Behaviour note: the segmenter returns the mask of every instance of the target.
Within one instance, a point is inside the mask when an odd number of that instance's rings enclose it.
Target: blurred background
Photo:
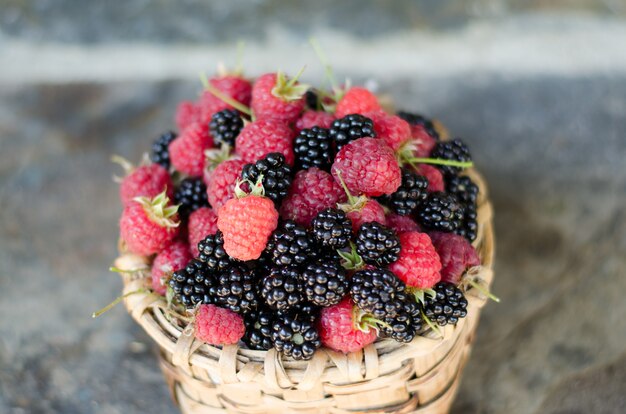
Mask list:
[[[320,84],[324,73],[307,40],[314,35],[322,45],[340,79],[347,76],[394,98],[398,107],[436,117],[470,144],[478,168],[486,174],[496,211],[497,260],[494,290],[503,302],[486,306],[453,413],[626,413],[626,36],[626,1],[561,0],[377,1],[367,0],[291,2],[286,0],[170,1],[0,0],[0,413],[175,413],[154,356],[152,343],[120,306],[95,321],[90,314],[120,294],[121,280],[107,270],[116,255],[117,220],[121,210],[111,175],[120,172],[108,160],[114,152],[137,162],[160,132],[172,128],[176,102],[194,98],[199,90],[198,72],[212,72],[219,61],[234,65],[236,41],[245,40],[244,65],[249,76],[280,68],[292,73],[306,63],[305,80]]]

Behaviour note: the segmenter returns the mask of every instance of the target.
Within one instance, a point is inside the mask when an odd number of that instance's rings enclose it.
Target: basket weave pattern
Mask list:
[[[454,397],[461,372],[469,354],[480,311],[486,300],[475,288],[466,292],[468,303],[467,316],[455,326],[446,326],[441,329],[442,337],[430,331],[426,336],[419,336],[409,344],[402,344],[389,339],[378,340],[361,351],[345,355],[322,347],[310,361],[283,360],[277,351],[254,351],[232,345],[221,348],[208,345],[194,338],[192,324],[186,327],[173,324],[166,316],[166,303],[163,298],[149,293],[129,294],[123,302],[131,315],[160,347],[160,364],[173,396],[183,412],[188,414],[231,413],[353,413],[357,412],[378,413],[444,413],[448,411]],[[480,187],[478,206],[478,236],[474,244],[481,258],[482,266],[469,270],[486,288],[491,284],[494,247],[491,206],[487,198],[486,187],[480,175],[471,169],[466,172]],[[125,253],[116,260],[116,267],[128,270],[140,268],[149,264],[148,258]],[[149,279],[123,272],[124,294],[149,286]]]

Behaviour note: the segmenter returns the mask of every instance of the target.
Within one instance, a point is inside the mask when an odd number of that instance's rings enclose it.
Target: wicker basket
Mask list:
[[[125,299],[125,305],[131,315],[160,346],[160,365],[176,402],[184,413],[204,414],[215,413],[353,413],[357,412],[378,413],[444,413],[448,411],[457,389],[461,372],[468,357],[480,312],[487,299],[474,288],[465,292],[468,300],[468,316],[455,326],[445,326],[441,336],[431,332],[425,336],[419,336],[411,344],[403,344],[390,340],[379,340],[362,351],[346,355],[321,348],[310,361],[297,361],[282,358],[276,351],[253,351],[232,345],[219,348],[202,343],[194,338],[192,325],[184,327],[172,324],[165,314],[166,303],[164,299],[153,294],[129,294]],[[487,288],[490,284],[493,276],[494,237],[492,227],[492,209],[487,197],[485,183],[479,175],[471,169],[466,172],[480,187],[478,206],[478,236],[474,244],[481,257],[482,265],[468,271]],[[148,277],[123,272],[124,293],[129,293],[150,285]],[[136,269],[149,263],[148,258],[126,254],[117,259],[116,264],[120,269]]]

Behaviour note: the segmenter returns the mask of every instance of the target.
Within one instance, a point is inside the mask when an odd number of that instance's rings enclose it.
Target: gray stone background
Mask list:
[[[626,47],[626,1],[592,0],[348,1],[164,1],[0,0],[0,413],[175,413],[157,365],[151,343],[120,306],[95,322],[89,315],[120,293],[120,279],[106,270],[114,258],[119,206],[111,175],[118,171],[107,161],[113,152],[138,160],[157,134],[171,127],[176,102],[194,96],[199,88],[198,71],[212,71],[218,59],[233,63],[236,40],[246,40],[245,65],[249,76],[279,67],[292,71],[307,63],[306,80],[320,83],[323,71],[306,41],[311,34],[319,39],[340,77],[350,76],[394,97],[399,107],[437,117],[471,145],[477,165],[487,177],[496,211],[497,259],[494,290],[503,303],[487,305],[453,413],[626,413]]]

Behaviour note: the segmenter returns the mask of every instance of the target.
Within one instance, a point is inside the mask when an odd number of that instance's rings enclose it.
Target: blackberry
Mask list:
[[[328,171],[334,159],[334,153],[332,139],[329,134],[329,130],[325,128],[315,126],[310,129],[303,129],[295,139],[294,144],[294,151],[296,159],[296,164],[299,169],[307,169],[311,167],[316,167],[323,170]]]
[[[306,91],[305,96],[305,102],[307,107],[312,110],[316,110],[320,109],[321,105],[321,103],[317,92],[313,89],[310,89]]]
[[[171,131],[168,131],[156,139],[152,144],[150,158],[152,162],[159,164],[168,170],[170,167],[169,145],[177,136],[177,134]]]
[[[386,265],[394,262],[399,259],[400,249],[400,241],[395,231],[382,225],[377,222],[368,222],[361,225],[357,233],[356,240],[356,244],[357,252],[366,263],[377,265]]]
[[[383,319],[387,317],[394,317],[399,311],[402,305],[401,299],[405,297],[404,292],[405,288],[405,284],[390,271],[386,269],[375,268],[357,271],[352,277],[351,282],[350,295],[357,306],[364,311],[371,314],[378,319]]]
[[[214,299],[215,303],[232,311],[237,313],[244,314],[256,309],[259,303],[257,289],[258,291],[257,283],[253,272],[242,265],[238,264],[232,266],[217,276],[214,286],[210,290],[211,295]]]
[[[198,260],[206,264],[207,268],[214,273],[221,272],[229,268],[232,264],[232,259],[227,254],[223,246],[224,242],[222,232],[218,230],[216,234],[208,236],[198,243],[198,247],[199,253]]]
[[[292,180],[291,174],[292,172],[290,165],[286,164],[284,155],[280,153],[269,153],[263,158],[259,160],[254,164],[248,164],[243,167],[242,174],[243,179],[255,183],[260,175],[263,175],[262,183],[265,191],[265,195],[274,201],[277,206],[287,194]]]
[[[303,271],[302,275],[304,290],[307,300],[314,305],[322,307],[327,307],[339,303],[348,292],[348,281],[345,270],[342,266],[334,262],[327,262],[317,261],[319,262],[309,263]]]
[[[434,192],[429,194],[426,200],[420,204],[417,213],[417,217],[421,225],[430,230],[446,232],[453,232],[462,226],[464,217],[464,212],[463,208],[454,195],[448,194],[441,192]]]
[[[452,284],[445,282],[440,282],[435,285],[434,290],[437,296],[433,297],[427,295],[424,303],[423,310],[424,314],[431,322],[436,323],[441,326],[448,324],[456,324],[460,318],[464,318],[467,314],[466,310],[468,303],[461,290]]]
[[[315,352],[321,345],[321,341],[318,333],[316,329],[316,320],[311,320],[310,315],[304,315],[298,312],[291,311],[282,314],[280,318],[276,318],[272,326],[272,340],[277,351],[282,352],[285,356],[290,357],[296,360],[307,360],[312,358]]]
[[[269,309],[263,307],[248,313],[244,316],[245,332],[244,336],[242,339],[245,344],[251,349],[256,350],[270,350],[273,346],[273,342],[271,338],[272,334],[272,327],[274,319],[274,312]]]
[[[206,186],[201,178],[185,178],[180,183],[175,192],[174,197],[175,204],[180,204],[178,211],[181,218],[186,218],[194,211],[200,208],[209,206],[207,197]]]
[[[394,212],[400,215],[411,215],[416,209],[418,205],[426,199],[427,195],[428,182],[427,178],[407,169],[402,169],[402,181],[400,187],[392,194],[380,197],[380,201],[388,207]]]
[[[469,150],[465,143],[460,139],[457,138],[450,141],[442,141],[437,143],[430,154],[431,158],[437,158],[446,160],[466,162],[472,160]],[[437,165],[444,175],[449,176],[458,174],[462,168],[442,165]]]
[[[212,115],[209,125],[210,134],[217,143],[222,143],[234,147],[236,138],[240,132],[244,125],[243,119],[238,111],[233,109],[225,109]]]
[[[431,119],[424,117],[423,115],[400,111],[396,115],[408,122],[409,124],[423,126],[424,130],[433,138],[440,141],[440,137]]]
[[[210,290],[214,283],[211,273],[207,268],[205,264],[193,258],[184,268],[174,272],[169,282],[169,286],[174,292],[174,299],[181,303],[187,308],[191,308],[200,303],[209,304],[213,302],[212,298],[210,294]]]
[[[273,309],[283,311],[293,307],[303,301],[303,288],[301,279],[297,268],[293,266],[287,267],[276,267],[271,270],[269,275],[262,280],[260,293],[267,305]]]
[[[366,137],[377,137],[373,126],[373,122],[371,119],[359,114],[351,114],[339,119],[335,120],[331,125],[329,133],[330,137],[335,141],[337,151],[341,150],[341,147],[356,139]]]
[[[472,181],[470,177],[464,176],[451,176],[446,181],[446,186],[447,192],[456,196],[463,206],[464,214],[462,225],[453,232],[466,238],[471,242],[475,240],[477,236],[477,201],[479,189],[477,185]]]
[[[297,224],[291,220],[286,220],[278,229],[274,231],[268,242],[265,251],[266,256],[277,266],[294,265],[300,265],[306,262],[315,254],[314,241],[312,237],[305,228]]]
[[[283,314],[290,313],[296,313],[300,315],[304,318],[304,317],[308,317],[310,321],[315,321],[319,316],[320,311],[320,307],[306,301],[304,301],[295,305],[291,308],[287,310],[283,311],[277,311],[276,313],[277,317],[281,317]]]
[[[423,327],[420,307],[416,301],[411,297],[404,294],[399,295],[401,303],[402,304],[397,314],[392,317],[387,317],[383,319],[387,326],[383,325],[381,328],[382,335],[393,339],[399,342],[407,343],[412,341],[416,335]]]
[[[350,219],[348,219],[344,211],[334,208],[327,208],[319,213],[312,221],[312,230],[315,237],[323,246],[335,249],[339,249],[344,247],[349,243],[352,233],[352,225]]]

